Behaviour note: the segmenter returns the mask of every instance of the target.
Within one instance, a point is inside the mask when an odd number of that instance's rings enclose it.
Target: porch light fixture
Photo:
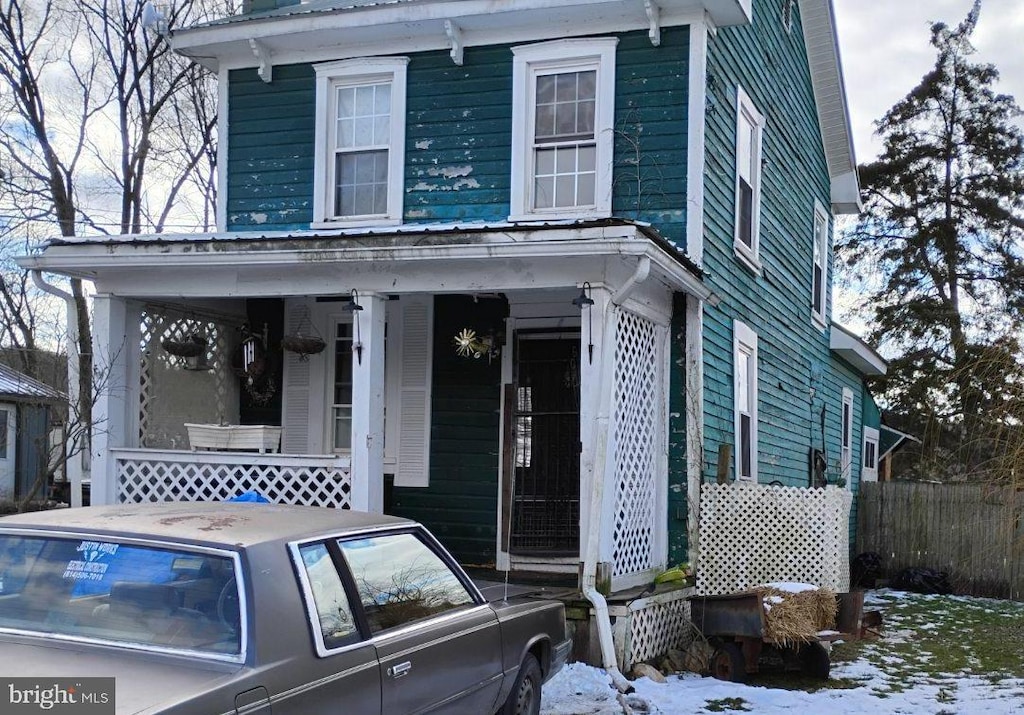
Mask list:
[[[572,304],[578,308],[581,312],[586,308],[588,317],[588,362],[592,364],[594,345],[592,341],[592,312],[591,307],[596,303],[590,296],[592,288],[590,282],[584,282],[581,288],[580,294],[572,300]]]
[[[361,357],[363,349],[358,314],[364,309],[358,302],[358,293],[356,289],[350,290],[350,298],[348,303],[344,306],[343,310],[353,314],[353,320],[355,331],[355,341],[353,344],[353,351],[356,353],[358,362],[361,366]]]

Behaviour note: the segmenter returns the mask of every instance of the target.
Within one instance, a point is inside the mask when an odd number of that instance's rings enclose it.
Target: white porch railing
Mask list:
[[[290,455],[241,452],[193,452],[141,449],[112,449],[116,465],[117,501],[123,503],[170,501],[212,501],[225,500],[248,491],[258,492],[274,503],[341,508],[362,508],[367,492],[366,485],[353,485],[349,458],[330,455]]]

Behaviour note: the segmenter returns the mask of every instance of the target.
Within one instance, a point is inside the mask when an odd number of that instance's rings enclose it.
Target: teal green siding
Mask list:
[[[686,296],[680,292],[673,295],[673,313],[671,329],[669,375],[668,502],[668,564],[672,565],[689,561],[687,532],[688,508],[688,487],[686,427],[686,380],[687,368],[685,356],[685,340]]]
[[[506,220],[510,212],[512,108],[512,53],[510,45],[465,49],[464,65],[455,65],[446,51],[413,54],[408,65],[404,223]],[[613,211],[619,216],[653,222],[669,238],[683,244],[685,223],[688,51],[688,28],[665,29],[660,47],[653,47],[644,32],[621,34],[617,53],[615,170],[613,180]],[[229,72],[229,118],[227,210],[229,230],[295,230],[308,228],[312,219],[315,116],[315,77],[311,64],[275,66],[272,83],[261,82],[254,69]]]
[[[720,443],[733,444],[733,321],[740,320],[758,334],[758,393],[759,482],[808,485],[810,450],[821,443],[820,412],[823,386],[831,380],[827,332],[812,321],[811,306],[813,210],[816,201],[829,206],[829,183],[799,18],[788,34],[779,20],[779,3],[755,0],[753,26],[725,28],[709,39],[705,185],[705,268],[710,286],[722,300],[718,307],[708,307],[705,314],[705,479],[714,480]],[[766,119],[762,145],[760,244],[761,275],[756,275],[737,259],[733,246],[735,204],[737,87],[743,88]],[[826,433],[829,454],[838,452],[837,436]]]
[[[865,423],[864,400],[867,391],[861,374],[844,361],[833,355],[830,365],[828,385],[824,399],[827,413],[826,426],[826,436],[829,442],[828,460],[830,481],[832,476],[840,473],[841,467],[842,393],[843,387],[851,390],[853,397],[853,431],[851,449],[851,457],[850,482],[847,486],[855,496],[851,509],[849,529],[851,548],[856,542],[857,508],[856,496],[859,492],[862,466],[863,427]]]
[[[863,388],[863,426],[878,429],[881,427],[881,413],[869,389]]]
[[[496,548],[500,418],[500,360],[475,360],[457,356],[451,340],[461,329],[471,326],[481,331],[487,326],[501,327],[508,305],[502,300],[474,300],[469,296],[436,296],[435,301],[430,468],[429,486],[425,488],[393,488],[389,513],[421,521],[464,563],[487,564],[494,562]]]

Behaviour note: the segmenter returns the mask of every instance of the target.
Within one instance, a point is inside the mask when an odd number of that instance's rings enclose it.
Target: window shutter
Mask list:
[[[397,414],[397,430],[388,432],[396,438],[397,448],[392,450],[396,459],[394,485],[404,487],[427,487],[429,483],[429,466],[433,332],[433,296],[402,296],[392,314],[397,318],[389,328],[389,355],[394,355],[399,369],[389,403],[388,419]]]
[[[282,435],[282,452],[294,454],[306,454],[311,452],[309,445],[310,401],[310,375],[311,361],[300,361],[298,354],[283,350]],[[285,334],[295,331],[306,312],[306,307],[301,300],[288,300],[285,307]]]

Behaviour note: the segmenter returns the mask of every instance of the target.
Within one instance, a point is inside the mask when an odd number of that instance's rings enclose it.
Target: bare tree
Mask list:
[[[216,103],[215,81],[206,71],[171,52],[166,36],[142,25],[143,3],[138,0],[0,0],[0,221],[0,240],[10,254],[12,240],[3,237],[41,232],[68,238],[84,233],[134,233],[162,231],[172,223],[183,230],[208,230],[213,216]],[[0,269],[0,317],[4,318],[0,346],[23,348],[29,356],[39,333],[32,290],[22,274]],[[88,434],[95,391],[89,306],[82,281],[72,278],[70,288],[76,308],[80,360],[78,402],[72,409]],[[164,10],[170,27],[189,26],[231,9],[228,0],[172,0]]]

